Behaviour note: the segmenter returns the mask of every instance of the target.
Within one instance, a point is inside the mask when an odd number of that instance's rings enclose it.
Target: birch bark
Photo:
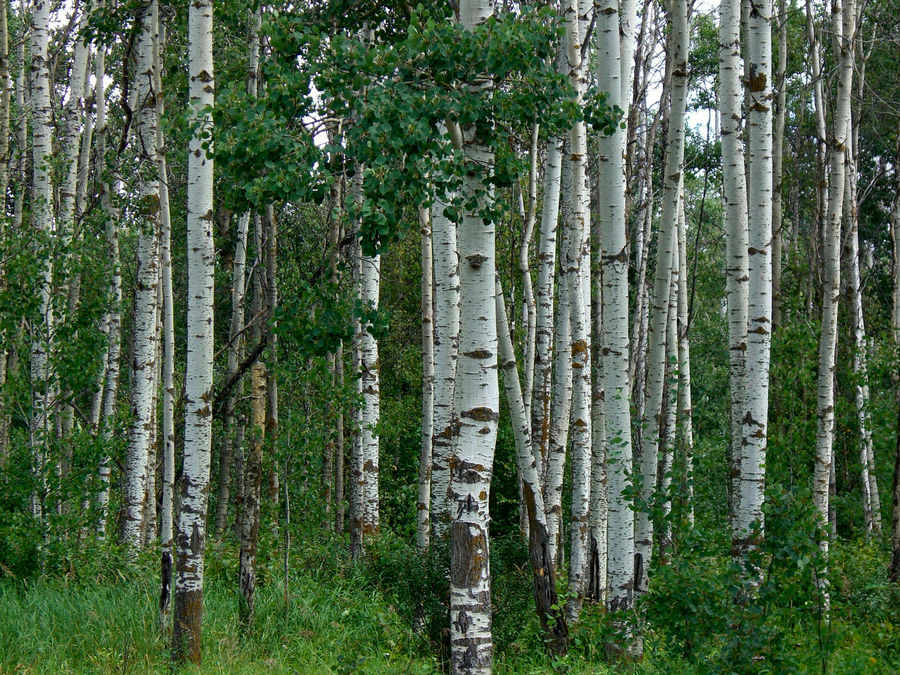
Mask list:
[[[535,347],[531,410],[531,438],[539,476],[543,477],[549,452],[553,351],[554,329],[554,287],[556,263],[556,243],[561,183],[562,139],[552,139],[547,142],[544,172],[542,212],[538,258],[538,281],[535,294],[536,314]]]
[[[816,455],[813,482],[813,499],[822,527],[827,527],[829,516],[829,481],[832,468],[835,417],[834,404],[834,377],[837,347],[837,323],[840,277],[841,224],[845,183],[848,134],[850,119],[855,36],[855,0],[835,0],[832,4],[831,25],[839,58],[837,92],[833,111],[832,130],[828,143],[829,186],[825,228],[823,301],[818,370]],[[823,537],[819,543],[823,554],[828,554],[828,537]],[[824,571],[819,578],[820,589],[828,588]]]
[[[569,563],[569,598],[566,604],[567,621],[577,622],[586,588],[588,572],[589,518],[592,446],[591,383],[590,266],[590,196],[587,173],[587,137],[584,122],[578,121],[569,132],[569,159],[571,170],[568,199],[567,220],[569,254],[566,278],[570,301],[572,392],[572,460],[571,543]],[[566,12],[567,59],[570,81],[576,93],[576,101],[580,106],[587,84],[587,62],[582,57],[582,43],[592,4],[570,0]]]
[[[624,493],[628,487],[632,458],[630,405],[630,389],[628,379],[629,351],[628,294],[628,273],[625,204],[624,131],[617,128],[613,134],[598,139],[598,181],[600,188],[598,211],[600,218],[602,277],[603,370],[605,375],[606,422],[609,506],[608,535],[609,544],[608,561],[609,596],[608,605],[611,610],[628,609],[632,606],[634,581],[634,515]],[[623,49],[634,49],[619,36],[619,6],[615,0],[600,0],[595,5],[595,28],[598,45],[598,87],[609,93],[607,103],[624,109],[628,106],[622,92]]]
[[[728,307],[728,329],[730,368],[730,486],[732,531],[733,537],[738,535],[738,515],[740,499],[741,453],[741,412],[744,406],[744,379],[749,295],[748,286],[749,275],[748,264],[749,231],[744,150],[742,138],[742,72],[740,30],[741,9],[739,0],[722,0],[720,7],[719,47],[719,64],[721,123],[721,138],[723,165],[723,187],[727,236],[726,287]]]
[[[693,437],[690,350],[689,330],[690,324],[687,279],[687,267],[686,224],[682,181],[682,197],[679,201],[678,218],[678,296],[677,309],[678,313],[677,328],[678,352],[677,358],[678,368],[678,386],[677,403],[680,428],[680,447],[683,453],[685,499],[686,503],[686,516],[691,527],[694,523],[693,474]]]
[[[781,295],[782,263],[784,234],[782,225],[783,179],[783,148],[786,108],[787,33],[788,18],[785,6],[785,0],[778,0],[778,59],[775,79],[778,89],[776,98],[773,146],[773,179],[772,220],[773,235],[772,246],[772,318],[773,328],[782,322]]]
[[[174,424],[175,400],[174,366],[175,350],[174,325],[174,308],[171,249],[171,220],[164,132],[161,124],[157,126],[157,156],[159,183],[161,233],[160,238],[160,277],[162,288],[161,338],[162,370],[162,425],[161,430],[162,466],[162,494],[160,518],[161,566],[161,588],[159,606],[162,624],[167,625],[170,608],[173,564],[172,555],[174,532],[175,435]],[[164,100],[162,90],[162,53],[165,42],[164,26],[160,22],[158,44],[154,53],[153,76],[155,84],[157,116],[162,119],[164,112]]]
[[[431,486],[431,515],[432,533],[435,541],[447,542],[451,519],[450,486],[450,461],[456,442],[459,420],[454,402],[457,372],[460,308],[459,291],[459,261],[457,249],[457,226],[444,215],[445,205],[438,196],[432,205],[431,214],[434,263],[434,405]]]
[[[473,127],[462,128],[464,157],[469,166],[463,188],[465,202],[477,201],[478,209],[466,208],[459,229],[458,240],[460,268],[460,321],[456,403],[459,414],[459,435],[456,450],[451,460],[451,503],[453,508],[451,529],[450,614],[451,672],[477,674],[491,672],[493,656],[489,554],[489,497],[499,414],[499,386],[497,374],[497,356],[498,346],[495,295],[496,256],[494,223],[483,219],[480,213],[492,197],[483,193],[483,176],[493,167],[493,153]],[[492,0],[461,0],[458,19],[464,29],[472,30],[493,16],[494,7]],[[474,86],[475,93],[490,87],[490,74],[482,74]]]
[[[496,280],[496,305],[500,367],[503,372],[505,393],[513,424],[517,463],[522,480],[522,492],[528,520],[529,548],[536,608],[549,651],[553,654],[561,654],[565,652],[568,640],[568,628],[557,596],[555,567],[551,558],[546,514],[535,456],[531,443],[530,421],[525,411],[524,399],[519,382],[514,350],[509,333],[509,327],[499,275]]]
[[[860,462],[861,486],[866,536],[881,536],[880,502],[875,471],[871,416],[869,408],[870,396],[867,357],[868,346],[863,309],[860,264],[856,170],[856,129],[850,131],[851,140],[848,158],[844,200],[845,209],[844,220],[850,229],[848,238],[849,290],[854,341],[853,363],[855,400],[858,430],[858,446]]]
[[[212,47],[213,17],[211,0],[196,0],[189,6],[188,25],[189,49],[189,116],[195,130],[189,143],[187,232],[188,270],[187,349],[185,395],[185,424],[182,498],[176,537],[177,543],[173,643],[173,660],[200,663],[205,534],[211,439],[211,403],[212,397],[214,250],[212,229],[213,211],[213,161],[202,146],[203,140],[211,131],[212,120],[208,112],[214,103],[214,85]]]
[[[31,89],[30,104],[32,123],[33,198],[32,205],[32,220],[39,244],[47,245],[51,242],[55,232],[51,175],[52,141],[50,87],[48,53],[50,0],[36,0],[32,7],[30,38],[31,55],[30,70]],[[53,275],[52,257],[47,255],[41,269],[38,287],[40,306],[37,322],[31,324],[31,364],[32,407],[29,434],[33,459],[34,489],[31,500],[31,513],[37,519],[43,521],[45,483],[44,472],[49,440],[49,414],[54,405],[49,357],[52,349],[51,337],[53,333],[54,319],[51,301],[51,291]]]
[[[748,133],[747,158],[749,169],[747,186],[748,198],[748,298],[747,335],[744,368],[744,404],[741,409],[742,432],[741,445],[740,500],[732,545],[741,554],[758,545],[764,529],[764,516],[763,512],[768,421],[769,374],[772,321],[772,202],[773,169],[771,27],[771,0],[765,0],[754,6],[749,16],[747,42],[748,47],[746,100]]]
[[[95,91],[97,150],[100,202],[105,222],[106,247],[110,270],[109,290],[110,304],[102,320],[107,326],[106,359],[106,385],[102,393],[101,416],[101,435],[105,449],[110,447],[115,430],[115,420],[120,368],[121,342],[121,318],[122,286],[119,250],[117,216],[112,204],[110,186],[106,163],[106,136],[107,130],[105,88],[105,49],[99,49],[95,62]],[[97,526],[98,535],[105,536],[108,512],[111,460],[107,451],[100,463],[99,469],[100,487],[97,498],[100,515]]]
[[[684,120],[687,91],[688,63],[687,2],[679,0],[670,5],[669,19],[671,28],[669,51],[672,60],[669,123],[663,179],[663,193],[654,284],[650,308],[650,322],[648,338],[647,389],[641,451],[641,495],[645,508],[638,510],[635,519],[635,589],[637,593],[646,592],[653,545],[653,524],[648,507],[654,502],[657,483],[658,449],[661,443],[660,430],[666,427],[663,417],[663,397],[666,381],[667,341],[673,264],[676,260],[677,229],[684,147]]]
[[[139,159],[139,176],[140,230],[138,235],[136,284],[133,311],[133,335],[130,400],[132,415],[125,469],[124,510],[121,533],[122,542],[136,549],[141,547],[141,533],[144,523],[145,488],[149,469],[149,458],[153,436],[156,395],[155,378],[157,368],[159,257],[159,180],[157,158],[157,125],[156,94],[152,75],[154,45],[158,45],[158,4],[155,0],[141,9],[141,26],[137,47],[138,54],[136,82],[138,108],[135,112],[135,144]]]
[[[434,431],[434,399],[435,377],[433,304],[432,243],[431,225],[428,212],[425,208],[420,207],[418,212],[421,238],[420,251],[422,272],[421,287],[421,308],[423,368],[422,377],[422,419],[418,482],[417,519],[417,548],[421,553],[429,547],[431,526],[429,512],[431,497],[432,446]]]

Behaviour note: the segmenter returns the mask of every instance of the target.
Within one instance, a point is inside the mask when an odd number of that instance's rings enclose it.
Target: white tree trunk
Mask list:
[[[187,259],[188,271],[187,342],[184,415],[185,424],[182,496],[176,538],[177,543],[173,643],[173,654],[176,661],[189,660],[198,664],[201,657],[201,634],[204,555],[211,440],[211,408],[213,377],[213,313],[215,252],[213,242],[213,161],[201,146],[204,135],[211,132],[212,119],[206,110],[214,105],[214,85],[212,47],[213,17],[211,0],[196,0],[189,6],[188,25],[189,51],[189,117],[196,130],[190,139],[188,160]]]
[[[431,493],[431,514],[432,532],[436,541],[447,542],[451,519],[450,486],[450,459],[455,447],[458,430],[458,414],[454,403],[457,371],[460,310],[459,261],[457,250],[457,226],[444,215],[445,206],[440,197],[434,201],[431,211],[434,265],[434,431],[432,450]]]
[[[677,262],[676,253],[679,206],[684,147],[684,120],[687,92],[687,68],[688,48],[687,3],[683,0],[671,3],[669,13],[671,29],[669,51],[672,59],[669,122],[663,179],[663,197],[657,248],[656,267],[650,310],[650,324],[648,337],[647,388],[641,451],[642,500],[647,507],[654,501],[657,484],[658,449],[661,443],[660,430],[665,426],[662,416],[665,386],[670,302],[673,262]],[[639,509],[635,518],[635,587],[637,592],[646,592],[653,545],[653,523],[648,509]]]
[[[661,564],[665,564],[668,552],[672,547],[672,523],[670,517],[672,506],[671,484],[674,478],[676,433],[678,406],[678,338],[679,252],[676,246],[673,259],[672,280],[667,317],[665,380],[663,403],[660,415],[660,451],[659,472],[657,484],[661,499],[662,528],[658,535]]]
[[[376,428],[380,418],[379,368],[377,342],[364,325],[360,338],[361,361],[360,368],[363,399],[360,421],[360,430],[363,461],[363,541],[378,532],[379,525],[379,498],[378,489],[379,467],[379,441]],[[365,305],[377,309],[379,301],[380,273],[380,256],[373,257],[363,256],[361,263],[361,297]]]
[[[554,340],[554,288],[556,261],[556,243],[561,185],[562,139],[552,139],[547,142],[538,259],[538,281],[535,295],[536,313],[535,347],[531,410],[531,439],[539,476],[544,476],[549,451],[551,407],[553,348]]]
[[[741,13],[739,0],[722,0],[720,8],[719,37],[719,64],[723,182],[726,230],[726,286],[728,309],[728,337],[730,364],[730,487],[732,527],[733,538],[739,535],[738,523],[741,465],[741,412],[744,406],[744,367],[747,336],[748,294],[748,231],[747,194],[742,127],[742,80],[743,68],[741,58],[740,25]]]
[[[629,368],[628,274],[625,201],[624,130],[617,128],[612,135],[598,138],[598,170],[602,276],[603,370],[605,378],[606,425],[609,504],[608,513],[608,572],[609,586],[608,607],[613,610],[629,609],[632,605],[634,581],[634,514],[624,493],[628,486],[632,461]],[[601,0],[595,7],[595,26],[598,48],[598,87],[610,93],[606,103],[627,109],[622,83],[623,49],[633,49],[619,34],[619,8],[616,0]]]
[[[550,651],[555,654],[563,654],[567,646],[568,628],[560,606],[557,594],[555,569],[550,553],[546,513],[536,461],[531,442],[530,420],[525,410],[523,393],[520,386],[499,274],[496,280],[496,304],[500,367],[503,371],[505,393],[512,420],[518,470],[522,480],[523,498],[528,521],[529,551],[533,574],[534,591],[538,616]]]
[[[459,416],[459,438],[452,462],[451,489],[452,519],[450,536],[451,558],[450,581],[450,626],[451,672],[471,674],[491,673],[493,657],[489,553],[489,498],[499,415],[499,386],[497,372],[497,354],[498,348],[495,295],[495,230],[493,222],[484,222],[479,209],[465,211],[458,233],[460,272],[460,320],[457,383],[455,400]],[[463,128],[464,154],[469,167],[463,189],[466,203],[476,198],[482,203],[492,197],[482,194],[484,173],[492,170],[493,152],[476,139],[473,128]],[[488,0],[463,0],[459,6],[459,23],[470,30],[488,20],[493,13],[493,3]],[[489,80],[484,79],[482,86],[489,86]]]
[[[678,300],[677,304],[678,318],[677,334],[678,344],[678,394],[677,403],[680,428],[680,447],[683,453],[684,477],[684,497],[686,504],[686,516],[690,526],[694,525],[693,484],[693,436],[689,323],[690,319],[688,303],[686,225],[684,206],[683,184],[682,180],[682,197],[679,201],[678,222]]]
[[[157,125],[156,93],[152,76],[154,50],[158,44],[158,4],[152,0],[142,14],[141,29],[138,37],[137,94],[138,108],[135,113],[135,146],[139,156],[139,178],[140,230],[138,236],[136,281],[133,312],[133,336],[131,378],[131,403],[132,417],[125,468],[124,511],[121,533],[122,542],[136,549],[141,547],[141,533],[144,523],[145,489],[147,481],[155,417],[158,325],[157,310],[159,275],[159,182],[157,152]]]
[[[171,236],[171,221],[164,133],[161,125],[157,125],[157,158],[159,178],[160,214],[160,279],[162,287],[161,341],[162,367],[162,424],[161,429],[162,467],[162,494],[160,518],[161,567],[161,589],[159,605],[161,621],[166,626],[170,609],[173,562],[172,554],[174,533],[175,434],[174,425],[175,392],[174,375],[174,303],[172,281]],[[157,95],[156,99],[157,115],[161,118],[164,112],[161,80],[162,52],[165,41],[164,29],[160,23],[158,44],[154,54],[153,73]]]
[[[832,135],[828,139],[829,182],[827,215],[825,229],[823,302],[818,371],[816,455],[813,482],[813,500],[823,528],[829,523],[829,481],[832,468],[835,417],[834,404],[834,378],[837,348],[837,323],[840,280],[841,226],[847,155],[846,151],[850,124],[852,84],[854,61],[855,4],[853,0],[835,0],[832,4],[832,29],[839,55],[837,92],[833,113]],[[819,544],[824,555],[828,554],[828,537],[823,537]],[[827,588],[826,574],[823,570],[819,577],[820,588]]]
[[[555,565],[559,566],[562,507],[562,492],[572,399],[571,334],[571,292],[563,275],[557,286],[557,307],[553,338],[553,386],[551,398],[548,449],[543,478],[543,489],[548,521],[551,555]],[[569,233],[563,226],[558,237],[560,265],[559,270],[563,273],[568,265],[569,253],[568,247]],[[564,164],[562,192],[567,195],[569,181],[565,175],[570,173]],[[563,207],[564,213],[569,208]]]
[[[49,244],[55,233],[51,176],[52,145],[51,111],[48,49],[50,0],[36,0],[32,6],[31,29],[31,97],[33,177],[32,219],[39,246]],[[52,257],[46,254],[38,282],[40,305],[38,322],[31,325],[31,372],[32,404],[30,434],[36,488],[31,500],[32,516],[42,521],[45,484],[44,474],[49,438],[49,415],[54,406],[50,358],[54,320],[51,302],[51,290],[53,275]]]
[[[565,227],[568,231],[567,243],[569,251],[565,273],[570,303],[570,344],[572,379],[572,457],[571,542],[569,564],[569,598],[566,604],[566,617],[571,622],[577,621],[586,590],[588,574],[589,517],[592,458],[592,419],[590,291],[590,197],[587,172],[587,135],[584,123],[579,121],[570,129],[568,160],[571,166]],[[569,0],[565,15],[568,74],[579,105],[587,84],[587,62],[582,57],[582,42],[587,24],[586,18],[592,8],[591,4]]]
[[[109,293],[110,305],[102,321],[107,327],[107,336],[105,360],[106,384],[102,391],[101,414],[101,436],[106,449],[111,444],[114,433],[120,366],[121,342],[121,313],[122,291],[117,222],[118,218],[112,206],[110,185],[106,173],[106,141],[105,50],[101,49],[97,54],[95,62],[95,83],[97,148],[100,202],[105,222],[107,255],[110,269]],[[97,527],[98,534],[104,537],[108,515],[110,472],[110,456],[105,454],[99,465],[100,488],[97,496],[100,515]]]
[[[857,416],[862,498],[866,536],[881,535],[880,502],[875,471],[871,416],[869,409],[870,397],[867,358],[868,346],[863,309],[860,266],[856,169],[856,129],[851,133],[851,147],[849,151],[844,198],[844,219],[850,229],[848,240],[847,261],[849,265],[848,289],[851,303],[851,312],[854,337],[853,368],[855,383],[855,400]]]
[[[527,206],[523,203],[523,232],[519,252],[519,272],[522,278],[523,309],[522,314],[523,324],[526,328],[524,347],[524,388],[523,393],[526,416],[531,420],[532,391],[534,380],[537,320],[535,298],[531,272],[530,246],[533,235],[536,218],[537,194],[539,123],[534,123],[532,130],[532,135],[529,153],[528,195]]]
[[[734,530],[736,550],[742,552],[757,546],[763,533],[764,517],[763,512],[768,420],[770,348],[772,325],[772,202],[773,169],[771,26],[771,0],[764,0],[750,13],[747,40],[748,49],[747,66],[749,77],[745,91],[748,129],[747,158],[749,169],[747,180],[748,214],[748,306],[746,351],[744,355],[744,403],[740,414],[742,423],[740,481],[740,501]],[[753,524],[758,523],[759,529],[754,533]]]
[[[429,514],[431,483],[432,446],[434,431],[434,400],[435,378],[433,302],[432,243],[431,225],[428,211],[421,207],[418,212],[421,238],[421,264],[422,268],[421,291],[422,353],[423,362],[422,383],[422,412],[421,445],[419,463],[417,511],[417,548],[421,553],[429,547],[431,526]]]
[[[788,17],[785,6],[785,0],[778,0],[778,59],[776,75],[777,90],[773,144],[773,184],[772,217],[773,236],[772,247],[772,310],[773,326],[781,325],[781,285],[783,257],[784,235],[782,224],[783,180],[783,146],[786,109],[787,32]]]

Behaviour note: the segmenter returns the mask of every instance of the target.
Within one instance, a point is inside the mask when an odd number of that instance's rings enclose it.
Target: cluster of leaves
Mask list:
[[[807,668],[827,659],[833,645],[829,634],[823,591],[816,582],[826,569],[818,543],[820,531],[808,488],[788,491],[776,484],[769,488],[765,507],[766,533],[761,546],[740,563],[726,561],[720,556],[723,545],[698,528],[685,533],[668,564],[655,566],[649,592],[642,600],[641,613],[652,621],[652,631],[663,643],[664,648],[694,663],[713,661],[726,664],[737,672],[756,672],[770,668],[783,673],[802,666],[794,640],[803,633],[803,659]]]
[[[272,13],[264,26],[273,52],[262,73],[267,88],[253,101],[239,87],[224,88],[216,114],[216,158],[242,188],[231,198],[249,206],[282,200],[321,200],[332,182],[343,172],[350,178],[362,167],[361,194],[356,195],[351,213],[360,220],[363,251],[372,255],[403,236],[404,211],[411,206],[428,206],[437,195],[449,203],[448,217],[458,221],[466,212],[497,221],[505,205],[486,198],[493,190],[511,186],[527,169],[525,161],[513,148],[516,139],[529,136],[538,120],[545,136],[559,135],[580,119],[607,133],[619,123],[618,112],[607,107],[604,96],[592,91],[580,106],[566,77],[553,66],[560,32],[555,13],[547,8],[494,17],[471,31],[420,6],[410,14],[405,31],[393,34],[391,40],[373,40],[364,31],[339,33],[301,13]],[[490,166],[481,165],[464,148],[454,147],[448,127],[462,129],[465,144],[483,147]]]

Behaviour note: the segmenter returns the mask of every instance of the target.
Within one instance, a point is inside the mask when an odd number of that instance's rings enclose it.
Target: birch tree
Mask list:
[[[572,469],[571,542],[569,572],[570,595],[566,608],[567,620],[577,621],[587,585],[592,444],[591,415],[592,389],[591,373],[590,274],[590,194],[587,182],[587,136],[584,122],[578,120],[569,131],[569,159],[571,167],[567,214],[568,244],[566,279],[570,301],[572,392]],[[591,5],[570,0],[566,8],[566,57],[571,81],[579,106],[587,85],[587,62],[582,56],[582,44],[588,24]]]
[[[356,481],[356,495],[351,502],[350,530],[351,534],[351,553],[356,557],[363,553],[366,542],[377,533],[379,526],[379,500],[378,487],[379,465],[379,442],[377,428],[380,412],[378,345],[367,321],[359,320],[355,341],[357,368],[357,386],[361,399],[357,414],[357,450],[351,470],[351,481]],[[360,251],[356,266],[358,299],[362,307],[372,310],[378,310],[380,279],[380,255],[368,256]]]
[[[194,130],[189,145],[187,230],[188,270],[187,349],[185,395],[185,423],[182,495],[176,535],[176,562],[173,656],[176,661],[200,662],[206,512],[210,465],[213,335],[214,250],[212,230],[213,210],[213,159],[207,155],[205,144],[213,124],[208,112],[214,102],[214,86],[212,48],[213,16],[211,0],[198,0],[190,5],[188,20],[189,55],[189,115]]]
[[[720,7],[719,36],[719,65],[723,183],[726,229],[726,287],[728,307],[728,331],[730,366],[730,457],[732,536],[739,536],[738,513],[740,501],[741,453],[741,411],[744,405],[744,381],[748,307],[748,286],[749,272],[747,255],[749,232],[744,151],[742,139],[742,72],[740,30],[740,3],[735,0],[722,0]]]
[[[137,43],[137,83],[136,99],[138,103],[135,122],[135,145],[139,158],[139,177],[140,229],[138,234],[136,285],[134,299],[130,404],[132,415],[125,469],[124,512],[121,534],[122,542],[140,549],[142,528],[144,524],[145,486],[151,469],[149,459],[153,437],[157,390],[156,383],[158,335],[159,233],[160,208],[157,154],[157,117],[155,83],[153,77],[153,53],[158,47],[158,4],[153,0],[141,12],[141,27]]]
[[[757,546],[763,531],[764,517],[763,512],[768,421],[770,348],[772,325],[772,201],[773,169],[771,27],[771,0],[765,0],[750,12],[746,42],[748,46],[746,69],[749,74],[745,91],[747,114],[747,162],[749,169],[747,180],[748,216],[748,301],[746,351],[744,358],[744,399],[740,414],[742,424],[741,433],[740,499],[734,530],[734,549],[741,551]],[[754,535],[754,523],[759,523]]]
[[[839,56],[836,95],[832,118],[832,128],[828,140],[828,198],[824,237],[824,275],[821,334],[819,343],[816,450],[813,483],[813,501],[823,527],[827,526],[829,515],[829,481],[832,468],[835,418],[834,381],[837,347],[837,322],[840,280],[841,225],[845,184],[848,137],[850,123],[855,44],[855,4],[853,0],[836,0],[832,5],[831,19],[836,51]],[[823,536],[819,545],[824,555],[828,554],[828,538]],[[825,575],[820,573],[820,588],[825,588]]]
[[[98,534],[104,537],[108,514],[111,462],[108,450],[114,436],[114,427],[120,370],[122,281],[121,277],[117,217],[112,204],[111,191],[106,163],[106,136],[107,132],[105,86],[105,49],[99,49],[95,61],[95,88],[97,155],[99,181],[99,199],[105,223],[106,248],[110,272],[108,292],[109,304],[101,322],[106,326],[105,367],[105,385],[102,389],[101,406],[101,437],[106,449],[98,470],[100,482],[97,498],[100,515],[97,526]]]
[[[603,366],[605,394],[609,508],[608,513],[608,570],[609,586],[608,607],[614,611],[631,608],[634,583],[634,515],[625,495],[632,459],[629,373],[628,275],[625,206],[624,131],[618,127],[613,133],[598,139],[598,181],[600,188],[598,211],[600,219],[602,279]],[[598,56],[597,76],[599,89],[608,92],[607,104],[626,108],[622,72],[630,66],[624,62],[633,45],[627,44],[628,38],[619,36],[620,11],[616,0],[602,0],[594,6]]]
[[[686,2],[673,2],[670,8],[671,26],[669,52],[672,58],[669,123],[663,179],[663,196],[658,239],[656,269],[650,311],[649,353],[647,366],[648,380],[641,453],[641,495],[645,508],[638,510],[635,520],[635,589],[639,592],[646,592],[653,545],[653,525],[648,508],[653,502],[657,483],[658,450],[661,440],[659,431],[665,427],[662,416],[666,373],[669,315],[673,262],[677,262],[677,232],[684,145],[684,120],[687,92],[688,27]]]
[[[48,52],[50,4],[48,0],[36,0],[32,7],[30,34],[31,59],[30,63],[33,179],[32,184],[32,220],[39,244],[49,246],[54,236],[53,195],[51,176],[52,141],[50,88]],[[31,323],[31,364],[32,406],[29,433],[33,457],[34,485],[31,502],[31,514],[38,520],[43,520],[45,489],[44,473],[48,450],[50,414],[55,404],[50,362],[54,321],[51,293],[53,274],[52,256],[47,255],[42,265],[38,285],[40,307],[37,322]]]
[[[459,417],[459,437],[452,463],[451,486],[452,521],[450,535],[451,556],[450,577],[450,628],[451,670],[455,673],[491,673],[493,655],[491,620],[489,550],[489,497],[499,414],[499,386],[497,374],[497,332],[495,296],[495,231],[493,221],[483,220],[481,214],[491,197],[484,193],[482,177],[493,165],[493,154],[474,126],[461,129],[465,161],[469,167],[463,187],[466,208],[459,226],[458,241],[460,268],[460,328],[455,400]],[[493,16],[493,3],[487,0],[463,0],[459,6],[458,21],[465,30],[473,30]],[[483,74],[475,86],[476,93],[490,86],[489,74]]]
[[[431,525],[429,516],[431,481],[432,446],[434,431],[434,331],[433,312],[432,235],[427,209],[420,207],[418,212],[420,231],[420,253],[422,270],[421,291],[421,309],[423,368],[422,377],[422,420],[418,483],[417,512],[417,548],[420,552],[426,550],[429,546]]]
[[[446,542],[449,534],[451,516],[450,487],[450,458],[455,447],[458,430],[458,413],[455,404],[457,373],[460,309],[459,298],[459,259],[457,249],[457,226],[445,214],[446,205],[438,195],[431,208],[431,216],[434,265],[434,397],[430,516],[434,540]]]
[[[522,493],[528,520],[529,551],[537,613],[551,654],[561,654],[566,651],[568,639],[568,625],[559,604],[556,583],[555,565],[550,555],[551,551],[545,506],[531,436],[529,416],[525,412],[524,399],[519,380],[502,290],[498,276],[496,283],[496,305],[500,367],[503,372],[505,394],[513,421],[517,464],[522,480]]]

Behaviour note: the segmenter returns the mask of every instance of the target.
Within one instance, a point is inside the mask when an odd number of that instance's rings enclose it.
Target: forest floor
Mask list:
[[[254,626],[244,632],[238,619],[236,550],[215,545],[208,552],[203,633],[204,665],[184,669],[190,673],[440,673],[442,668],[435,644],[413,629],[408,600],[416,594],[396,581],[404,565],[416,566],[415,556],[392,557],[386,548],[374,565],[352,565],[331,546],[318,544],[302,549],[295,545],[285,598],[282,561],[275,551],[261,567]],[[96,550],[83,559],[71,560],[42,579],[26,581],[0,576],[0,673],[170,673],[168,633],[160,629],[158,614],[158,587],[155,555],[150,553],[133,563],[118,551],[99,559]],[[554,664],[544,655],[530,601],[529,575],[517,565],[498,574],[495,585],[496,673],[607,673],[750,672],[704,659],[690,664],[650,643],[642,663],[612,668],[603,660],[600,612],[587,607],[584,621],[573,634],[573,654]],[[878,638],[862,626],[843,633],[825,669],[831,673],[897,673],[899,645],[876,648]],[[822,672],[821,668],[789,657],[776,672]],[[891,624],[883,637],[890,643],[897,633]]]

